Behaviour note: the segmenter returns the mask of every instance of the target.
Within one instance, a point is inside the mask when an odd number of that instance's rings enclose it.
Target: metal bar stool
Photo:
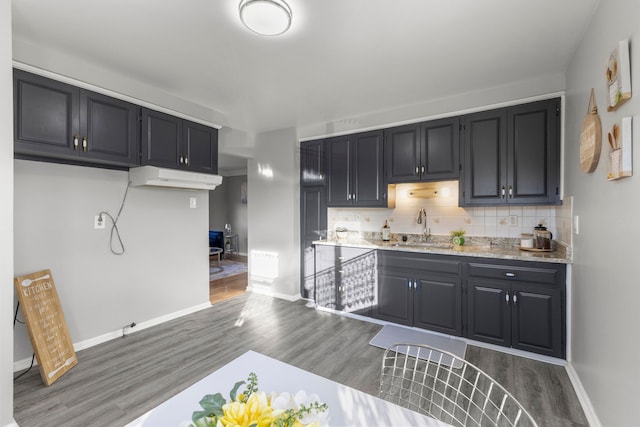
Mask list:
[[[512,395],[491,377],[474,365],[450,353],[424,345],[412,344],[395,344],[385,351],[382,362],[379,397],[455,426],[538,426],[533,418]]]

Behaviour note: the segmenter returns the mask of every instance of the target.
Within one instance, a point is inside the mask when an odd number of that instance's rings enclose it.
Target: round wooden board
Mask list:
[[[596,168],[600,157],[601,149],[602,132],[600,119],[596,111],[596,114],[591,113],[587,113],[582,124],[580,140],[580,164],[582,171],[588,173],[593,172]]]

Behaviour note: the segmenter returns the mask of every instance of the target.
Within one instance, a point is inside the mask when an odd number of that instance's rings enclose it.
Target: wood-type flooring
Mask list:
[[[239,255],[230,255],[219,262],[215,259],[210,259],[210,283],[209,287],[210,293],[210,302],[213,304],[243,294],[246,290],[248,282],[248,274],[246,270],[247,257]],[[235,269],[233,267],[243,263],[244,272],[234,274]],[[231,274],[224,273],[226,269],[233,270]]]
[[[367,345],[371,338],[381,329],[381,325],[315,310],[304,301],[290,302],[252,293],[246,293],[195,313],[77,352],[79,363],[49,387],[44,386],[36,367],[14,383],[14,418],[21,427],[44,426],[123,426],[190,385],[247,351],[253,350],[373,395],[377,395],[383,349]],[[564,368],[473,346],[468,346],[466,358],[499,380],[532,414],[541,426],[581,426],[587,423]],[[199,407],[195,401],[193,408],[185,408],[187,418]],[[227,394],[228,390],[211,390],[212,394],[218,392]]]

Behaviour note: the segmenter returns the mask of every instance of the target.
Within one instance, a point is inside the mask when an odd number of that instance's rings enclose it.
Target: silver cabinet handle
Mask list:
[[[77,150],[78,146],[78,137],[74,135],[73,140],[73,149],[76,150]]]
[[[503,198],[504,200],[505,196],[505,186],[503,186],[505,185],[501,186],[501,198]]]
[[[184,164],[184,159],[181,155],[179,158],[179,162],[180,164]]]
[[[413,284],[412,285],[412,280],[408,279],[408,288],[411,289]]]
[[[517,304],[517,294],[514,293],[513,298],[513,304]]]
[[[419,173],[419,166],[416,166],[415,169],[415,174],[418,175]]]
[[[82,142],[82,148],[85,153],[87,150],[87,146],[88,146],[86,137],[83,137]]]
[[[509,187],[509,198],[513,198],[513,189],[511,184]]]
[[[189,161],[188,163],[188,157],[185,157],[184,160],[185,165],[188,165]]]
[[[423,165],[421,168],[421,173],[424,174],[426,170],[425,166]]]
[[[505,300],[508,305],[510,301],[510,297],[508,292],[506,293],[505,294]]]
[[[504,274],[506,275],[504,276],[509,277],[516,277],[516,274],[511,272],[508,272]]]

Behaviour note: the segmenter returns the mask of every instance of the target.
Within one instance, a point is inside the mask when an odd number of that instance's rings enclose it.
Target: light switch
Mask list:
[[[195,197],[190,197],[189,200],[189,206],[192,210],[193,209],[197,208],[197,198]]]
[[[574,231],[576,235],[579,235],[579,217],[580,216],[576,215],[574,217]]]

